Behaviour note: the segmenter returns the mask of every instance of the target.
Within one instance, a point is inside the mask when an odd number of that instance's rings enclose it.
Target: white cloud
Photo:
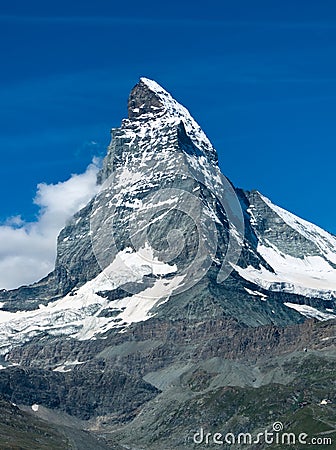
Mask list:
[[[36,281],[49,273],[53,269],[56,255],[56,242],[58,234],[68,220],[73,214],[86,205],[97,191],[96,178],[99,162],[95,158],[83,174],[73,174],[67,181],[49,185],[44,183],[39,184],[34,202],[40,208],[37,222],[24,222],[20,216],[9,218],[0,228],[0,289],[10,289]]]

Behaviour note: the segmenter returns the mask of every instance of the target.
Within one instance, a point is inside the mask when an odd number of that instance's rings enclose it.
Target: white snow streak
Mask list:
[[[328,320],[336,318],[336,314],[330,314],[324,313],[310,306],[291,303],[287,302],[288,303],[284,303],[287,307],[291,308],[297,311],[301,314],[309,318],[315,318],[322,321]]]
[[[89,339],[114,327],[119,328],[127,326],[131,323],[146,320],[151,317],[150,311],[154,306],[167,301],[175,287],[184,280],[182,276],[176,276],[170,279],[160,278],[154,279],[154,285],[135,295],[130,295],[120,300],[110,301],[97,293],[102,291],[113,290],[128,282],[140,282],[144,275],[152,274],[160,277],[177,271],[176,265],[170,265],[157,260],[151,247],[148,245],[136,252],[129,248],[120,252],[109,266],[95,278],[57,301],[50,303],[46,306],[40,305],[39,309],[31,311],[19,311],[15,313],[0,310],[0,354],[6,354],[12,345],[25,342],[42,332],[47,332],[51,335],[68,335],[82,340]],[[106,309],[117,312],[113,317],[100,317],[99,314]],[[68,364],[63,364],[58,370],[68,370]]]

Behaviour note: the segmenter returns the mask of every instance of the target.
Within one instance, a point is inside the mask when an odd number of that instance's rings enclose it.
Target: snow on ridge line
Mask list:
[[[290,212],[272,203],[272,201],[258,192],[260,197],[285,223],[307,239],[313,242],[321,251],[328,260],[336,264],[336,238],[332,235],[320,227],[306,220],[301,218]]]
[[[202,143],[205,145],[206,149],[212,153],[216,153],[214,148],[209,139],[198,123],[195,120],[190,113],[188,109],[174,99],[171,94],[159,85],[156,81],[149,79],[145,77],[141,77],[140,81],[144,83],[150,90],[156,94],[168,113],[172,116],[176,116],[184,120],[185,129],[187,133],[194,143],[202,150]]]
[[[151,91],[152,91],[156,94],[165,94],[170,96],[170,94],[158,83],[154,80],[150,79],[146,77],[141,77],[140,80],[142,82],[148,87],[149,87]]]
[[[294,257],[282,251],[268,240],[263,238],[258,244],[257,251],[273,269],[274,273],[269,271],[262,265],[257,269],[250,265],[244,269],[238,266],[233,268],[245,279],[273,292],[281,291],[304,296],[310,298],[319,298],[332,301],[336,299],[336,269],[333,265],[336,261],[336,239],[330,234],[318,226],[298,217],[284,209],[274,204],[266,197],[257,191],[260,198],[277,216],[293,230],[301,235],[315,246],[318,253],[314,255],[307,255],[303,258]],[[254,206],[250,205],[249,210],[251,217],[251,226],[255,224],[256,220],[254,216]]]

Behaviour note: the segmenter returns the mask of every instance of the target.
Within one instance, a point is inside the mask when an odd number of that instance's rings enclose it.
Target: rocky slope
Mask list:
[[[128,118],[123,120],[120,128],[113,129],[111,143],[98,178],[100,190],[87,206],[76,214],[59,234],[55,270],[40,282],[14,290],[1,292],[0,329],[0,392],[7,401],[48,410],[77,420],[75,428],[89,430],[97,436],[103,433],[110,447],[145,449],[194,448],[189,438],[196,424],[203,423],[213,430],[229,421],[233,431],[256,430],[275,418],[287,420],[298,405],[290,400],[304,389],[295,365],[307,372],[306,383],[321,384],[308,398],[314,410],[319,396],[334,397],[334,391],[322,377],[322,371],[309,372],[308,366],[324,365],[331,374],[334,355],[336,279],[336,237],[276,206],[258,192],[246,192],[233,186],[220,171],[215,150],[207,137],[189,113],[155,82],[142,78],[132,91],[128,103]],[[266,414],[272,389],[278,389],[285,404],[272,405],[272,414]],[[260,414],[252,415],[252,405],[259,398]]]
[[[146,320],[155,313],[183,318],[187,306],[190,314],[198,316],[201,299],[208,303],[203,314],[213,316],[224,314],[252,326],[269,323],[284,324],[301,321],[303,315],[325,319],[334,317],[336,268],[336,241],[333,236],[277,207],[257,192],[248,193],[235,189],[220,172],[215,149],[188,111],[152,80],[141,79],[129,96],[129,119],[124,119],[120,128],[112,130],[112,140],[98,178],[101,188],[96,197],[72,219],[59,236],[55,270],[47,277],[34,285],[0,293],[3,311],[0,332],[3,355],[11,347],[43,334],[72,336],[78,339],[87,339],[113,328],[124,328],[135,322]]]

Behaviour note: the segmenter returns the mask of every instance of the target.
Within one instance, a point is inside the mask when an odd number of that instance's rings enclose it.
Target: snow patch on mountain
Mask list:
[[[268,296],[264,294],[254,290],[249,289],[245,287],[245,291],[249,293],[250,295],[260,297],[260,298],[262,301],[266,301],[267,297]]]
[[[287,303],[283,303],[288,307],[291,308],[297,311],[301,314],[309,318],[315,318],[322,321],[328,320],[336,318],[336,314],[330,314],[324,313],[318,310],[317,309],[307,305],[295,304],[296,303],[285,302]]]
[[[73,361],[65,361],[64,364],[60,365],[53,369],[54,370],[52,371],[65,373],[71,371],[74,366],[79,365],[85,364],[85,361],[81,362],[77,360]]]
[[[336,270],[335,266],[336,260],[336,238],[324,230],[275,205],[266,197],[256,191],[257,199],[261,199],[262,203],[250,204],[247,210],[250,217],[250,223],[258,239],[257,252],[268,265],[272,268],[273,272],[267,268],[261,259],[259,269],[250,265],[245,268],[234,265],[235,270],[245,279],[265,289],[275,292],[285,292],[302,295],[311,298],[317,298],[325,300],[336,300]],[[281,251],[278,245],[278,241],[269,235],[269,231],[279,229],[283,226],[292,229],[293,237],[287,244],[284,237],[281,243],[285,244]],[[295,256],[296,251],[301,252],[300,244],[295,244],[298,234],[309,241],[311,250],[302,258],[302,251],[299,258]],[[273,211],[268,223],[272,227],[264,230],[264,215],[268,221],[268,212],[263,209],[264,204]],[[291,249],[292,254],[286,251],[287,247]],[[278,239],[282,239],[281,234]],[[274,212],[276,216],[272,217]]]
[[[51,335],[68,335],[81,340],[90,339],[112,328],[118,328],[122,329],[134,322],[147,320],[154,314],[149,312],[153,307],[168,300],[173,291],[183,280],[183,276],[177,276],[167,279],[163,276],[177,272],[176,265],[169,265],[158,260],[150,246],[146,245],[137,252],[129,248],[119,252],[113,262],[95,278],[62,298],[45,306],[40,305],[39,309],[31,311],[19,311],[14,313],[6,311],[0,311],[0,354],[6,354],[12,345],[26,342],[35,336],[46,332]],[[98,293],[115,289],[127,283],[141,281],[144,275],[152,275],[158,277],[152,286],[135,295],[130,295],[120,300],[110,301]],[[114,317],[99,316],[101,312],[107,309],[115,312]]]
[[[258,269],[251,266],[251,265],[244,269],[234,264],[234,269],[245,279],[271,291],[283,291],[303,295],[309,297],[317,297],[329,300],[336,297],[336,270],[326,260],[319,256],[307,256],[303,259],[292,257],[281,252],[270,244],[270,246],[258,245],[257,251],[274,270],[274,274],[263,266]]]

